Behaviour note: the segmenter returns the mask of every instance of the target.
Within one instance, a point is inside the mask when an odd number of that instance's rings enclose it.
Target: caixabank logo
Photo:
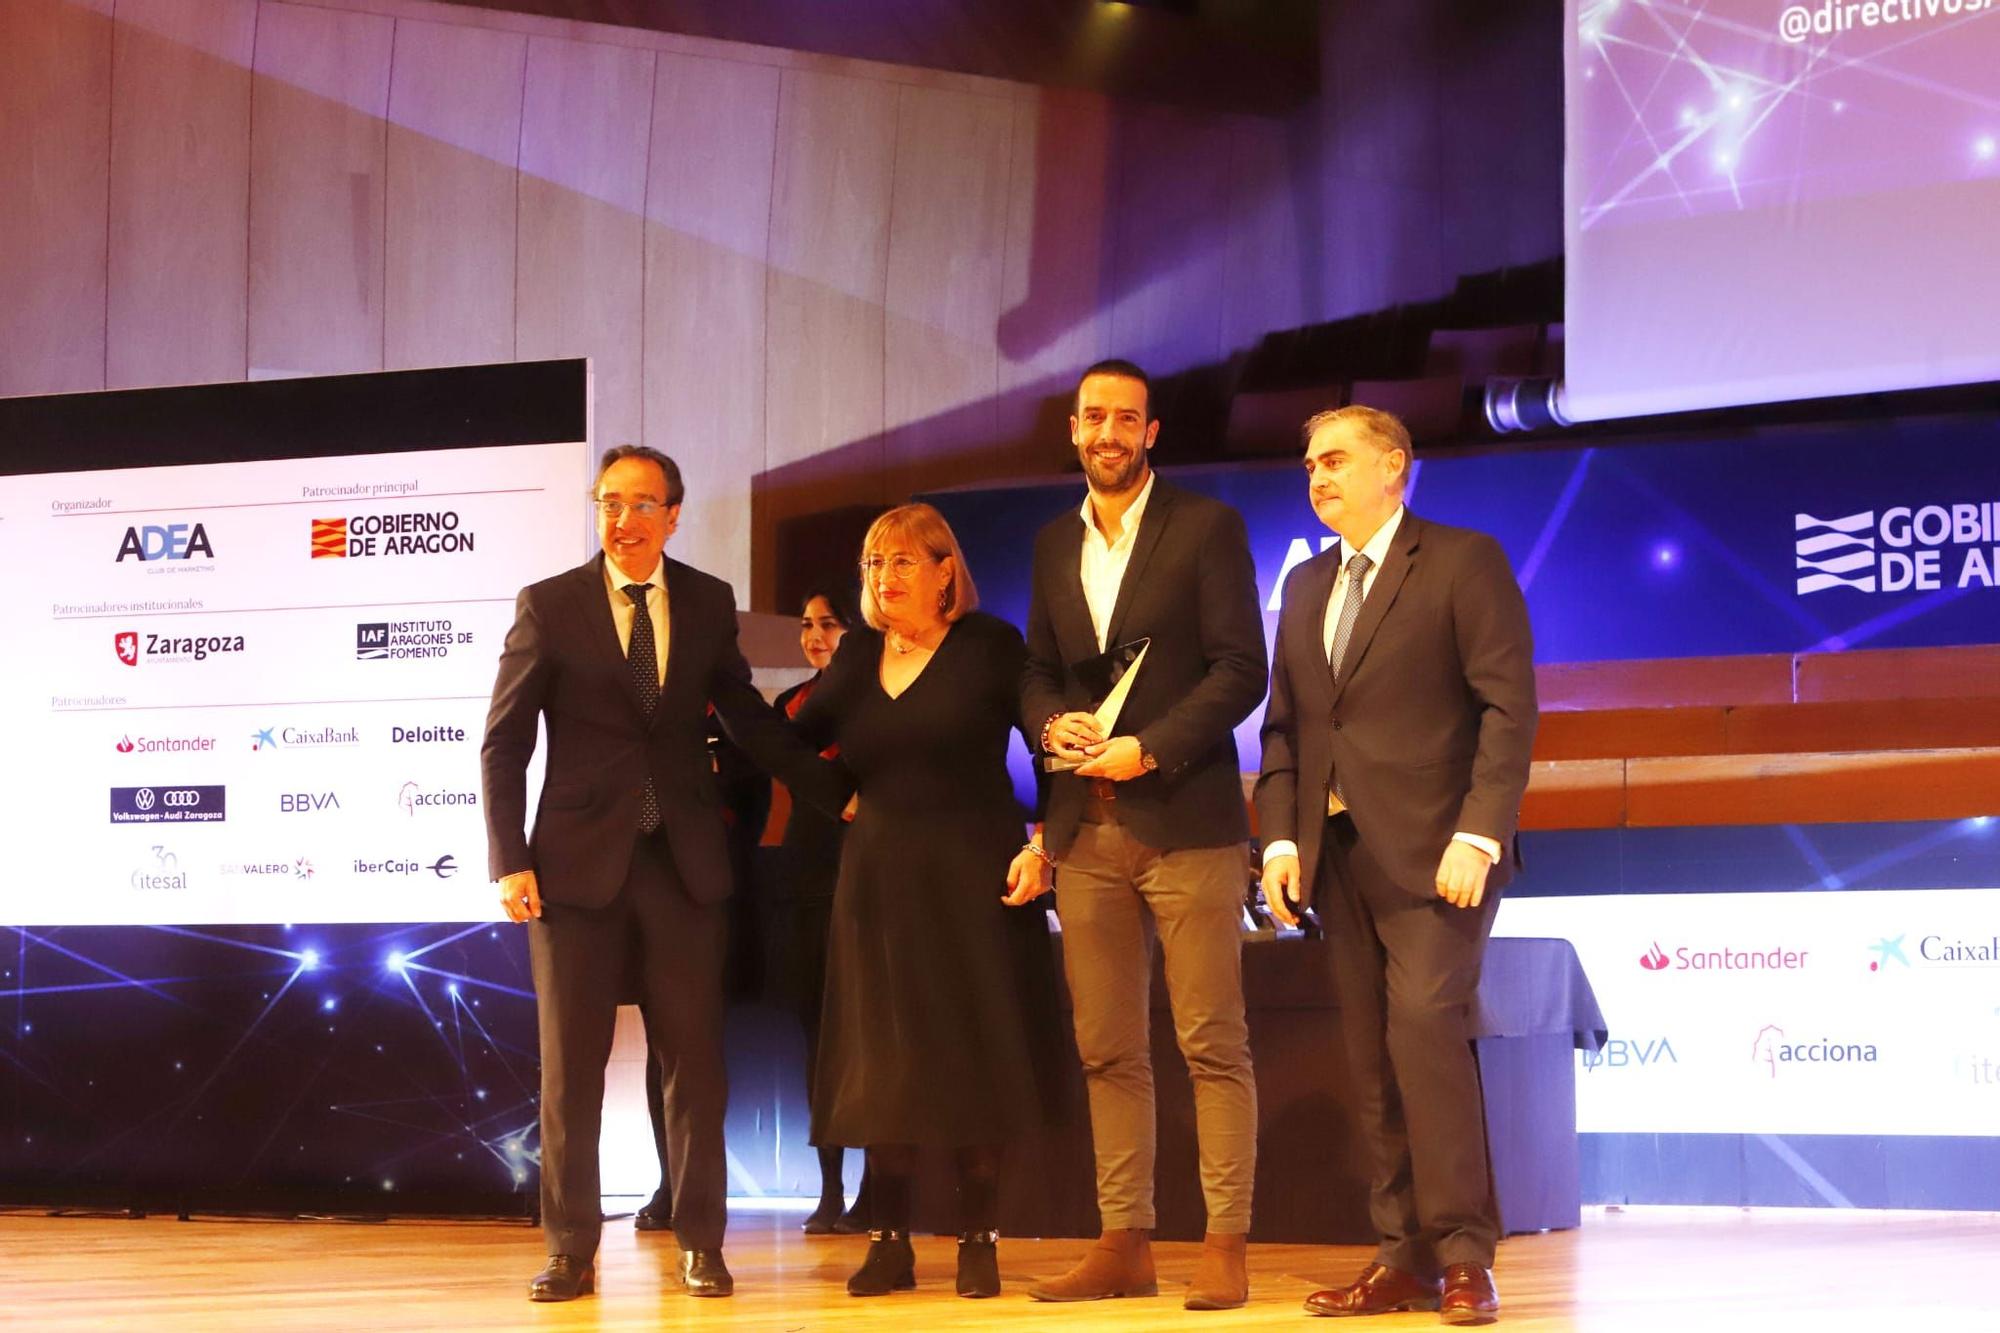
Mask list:
[[[126,630],[114,632],[113,649],[119,662],[128,667],[138,667],[143,662],[174,663],[205,662],[212,656],[245,652],[246,641],[243,635],[178,635]]]
[[[310,559],[370,559],[388,557],[412,557],[470,553],[476,550],[476,532],[465,527],[458,512],[448,510],[407,512],[312,519],[310,531]]]
[[[226,788],[221,785],[196,785],[115,787],[110,789],[110,822],[121,824],[199,823],[224,821],[226,817]]]
[[[1937,591],[1943,589],[1992,589],[2000,579],[2000,501],[1900,505],[1830,518],[1794,513],[1795,591],[1800,596],[1839,590],[1870,594]]]

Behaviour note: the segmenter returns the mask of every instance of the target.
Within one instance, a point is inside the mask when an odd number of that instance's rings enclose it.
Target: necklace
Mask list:
[[[885,637],[888,644],[898,655],[907,655],[926,647],[920,641],[900,631],[890,630]]]

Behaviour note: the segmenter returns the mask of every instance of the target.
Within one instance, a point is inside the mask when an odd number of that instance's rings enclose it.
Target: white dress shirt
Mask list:
[[[1334,639],[1349,582],[1346,568],[1356,554],[1365,555],[1370,563],[1363,576],[1361,596],[1364,602],[1374,586],[1406,511],[1406,507],[1400,505],[1358,552],[1349,552],[1343,548],[1341,566],[1337,572],[1322,622],[1323,655],[1330,663]],[[1482,835],[1458,831],[1453,837],[1478,849],[1495,863],[1500,859],[1501,849],[1498,841]],[[1263,860],[1267,863],[1279,856],[1298,856],[1297,844],[1290,840],[1274,840],[1264,849]]]
[[[1110,647],[1106,640],[1110,621],[1133,550],[1137,532],[1157,476],[1149,471],[1147,481],[1123,515],[1120,535],[1115,542],[1107,542],[1094,517],[1095,494],[1087,493],[1081,509],[1084,532],[1080,570],[1082,585],[1100,652]]]
[[[656,565],[646,582],[656,589],[645,598],[653,626],[656,651],[656,666],[662,687],[665,679],[669,643],[669,619],[663,558]],[[628,654],[637,608],[623,590],[630,581],[607,555],[604,564],[607,591],[621,649]]]

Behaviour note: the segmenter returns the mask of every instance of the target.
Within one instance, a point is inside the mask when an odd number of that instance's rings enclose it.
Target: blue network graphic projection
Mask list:
[[[539,1155],[535,1014],[524,934],[502,925],[7,927],[0,935],[0,997],[7,1009],[0,1041],[0,1172],[10,1200],[161,1209],[259,1208],[368,1212],[478,1211],[522,1216],[531,1210]]]

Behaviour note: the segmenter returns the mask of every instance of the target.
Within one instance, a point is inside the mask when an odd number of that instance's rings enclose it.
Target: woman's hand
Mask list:
[[[1022,906],[1049,891],[1052,886],[1051,866],[1045,856],[1031,846],[1024,846],[1015,856],[1009,866],[1007,881],[1010,892],[1002,897],[1003,904],[1010,907]]]

